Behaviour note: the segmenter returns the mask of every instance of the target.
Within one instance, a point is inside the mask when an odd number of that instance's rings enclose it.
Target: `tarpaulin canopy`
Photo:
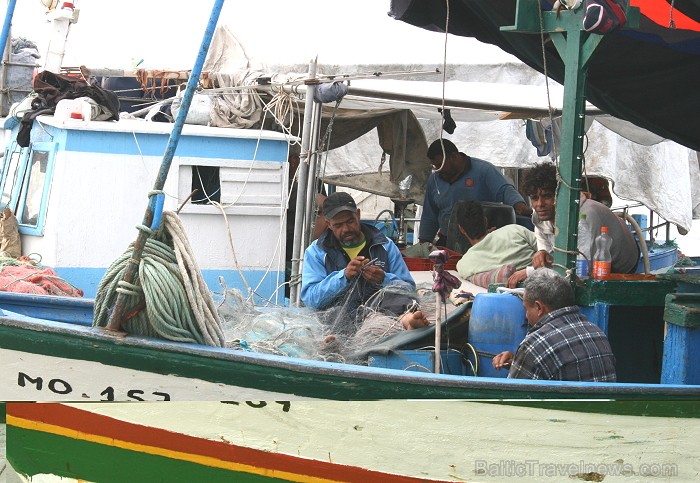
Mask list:
[[[548,107],[560,113],[563,99],[563,86],[550,81],[547,88],[544,84],[544,76],[523,64],[500,65],[498,70],[493,70],[490,65],[471,65],[457,71],[448,82],[411,80],[393,80],[353,81],[348,96],[339,104],[356,110],[395,109],[410,109],[420,119],[428,144],[440,135],[440,114],[437,109],[443,102],[456,122],[454,133],[442,132],[443,137],[450,139],[465,153],[488,161],[501,168],[525,169],[550,158],[541,156],[526,137],[525,117],[548,120]],[[596,108],[588,108],[584,159],[586,175],[603,176],[613,182],[612,190],[619,198],[640,202],[677,226],[683,233],[691,228],[693,218],[700,218],[700,174],[697,155],[694,151],[610,115],[596,113]],[[395,198],[399,181],[405,172],[397,160],[381,165],[382,151],[374,132],[370,131],[358,139],[330,151],[323,176],[325,182]],[[428,168],[425,151],[406,149],[404,157],[413,171]],[[425,174],[414,179],[411,196],[422,204]],[[444,86],[445,98],[440,97]]]
[[[351,78],[349,91],[336,108],[334,101],[323,106],[320,134],[323,139],[329,133],[326,146],[329,151],[323,154],[320,175],[325,182],[396,199],[401,195],[398,184],[409,174],[413,176],[409,197],[421,204],[430,166],[426,158],[427,145],[440,135],[441,116],[438,110],[442,105],[449,110],[456,123],[454,133],[442,135],[452,140],[465,153],[489,161],[501,168],[527,168],[543,160],[525,135],[525,118],[548,119],[550,107],[554,116],[560,115],[563,101],[563,88],[511,56],[506,56],[512,60],[494,59],[492,63],[452,64],[446,66],[445,76],[435,74],[435,66],[398,64],[376,65],[319,65],[319,75],[337,79]],[[587,120],[595,118],[587,132],[586,174],[606,177],[614,182],[613,191],[621,198],[638,201],[685,230],[691,229],[694,208],[700,205],[700,174],[695,153],[675,143],[608,115],[602,115],[596,106],[588,105]],[[272,66],[268,71],[272,83],[303,79],[305,65]],[[212,52],[227,62],[230,72],[249,64],[237,61],[242,49],[220,46],[215,34]],[[297,99],[291,102],[294,122],[290,133],[301,133],[303,104]],[[377,79],[374,73],[410,72],[416,73],[395,78]],[[248,75],[233,77],[251,79],[262,76],[264,72],[247,68]],[[227,45],[236,41],[227,31]],[[475,49],[486,46],[475,41]],[[292,93],[304,87],[297,84]]]
[[[589,64],[586,91],[587,99],[596,106],[614,116],[631,122],[665,138],[673,140],[694,150],[700,150],[700,132],[698,120],[700,105],[700,90],[697,83],[700,78],[700,2],[696,0],[632,0],[631,5],[641,7],[640,28],[619,30],[604,37]],[[540,35],[502,31],[500,27],[514,25],[517,0],[392,0],[389,14],[396,19],[429,30],[444,32],[449,7],[448,32],[455,35],[473,37],[483,42],[496,45],[541,72],[545,72],[544,49],[546,61],[546,75],[563,84],[564,78],[564,64],[552,42],[543,42]],[[543,9],[551,8],[551,2],[543,1]]]

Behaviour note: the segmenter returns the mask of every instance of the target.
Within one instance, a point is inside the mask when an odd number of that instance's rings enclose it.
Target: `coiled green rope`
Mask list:
[[[98,288],[95,302],[93,326],[106,327],[119,292],[130,298],[125,312],[127,320],[122,323],[122,328],[132,334],[156,337],[179,342],[191,342],[223,348],[225,341],[222,325],[212,298],[195,260],[180,221],[175,213],[163,211],[163,222],[160,229],[150,234],[146,242],[139,265],[138,273],[133,284],[125,284],[122,280],[130,257],[133,251],[133,244],[109,267]],[[148,227],[139,226],[141,230],[151,231]]]

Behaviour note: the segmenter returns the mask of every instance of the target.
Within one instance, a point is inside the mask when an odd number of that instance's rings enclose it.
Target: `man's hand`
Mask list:
[[[516,215],[525,216],[531,216],[533,211],[531,207],[522,202],[519,202],[514,205],[514,208]]]
[[[494,357],[492,361],[492,364],[495,369],[509,369],[513,360],[514,354],[510,351],[504,351]]]
[[[523,281],[527,278],[527,269],[522,269],[515,272],[508,278],[507,283],[507,288],[517,288],[518,284]]]
[[[363,269],[361,270],[361,274],[364,279],[372,283],[379,285],[384,281],[385,274],[384,270],[380,267],[371,265],[364,265]]]
[[[360,274],[365,280],[376,284],[380,284],[384,281],[385,271],[380,267],[369,264],[372,261],[362,256],[357,256],[348,263],[345,270],[345,275],[348,280],[351,280]]]
[[[348,264],[345,269],[345,275],[348,280],[353,280],[356,276],[360,275],[364,267],[369,261],[366,257],[361,256],[357,256],[351,260]]]
[[[533,257],[532,262],[533,267],[537,269],[543,267],[551,267],[553,260],[552,256],[548,252],[544,250],[538,250]]]

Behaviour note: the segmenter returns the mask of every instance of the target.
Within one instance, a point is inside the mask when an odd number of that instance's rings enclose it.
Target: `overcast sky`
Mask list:
[[[395,20],[388,16],[390,0],[355,0],[348,2],[321,0],[257,0],[246,2],[230,0],[224,4],[219,23],[230,26],[250,57],[264,64],[289,63],[306,63],[317,54],[320,64],[394,63],[441,64],[443,60],[444,34],[426,31]],[[85,65],[89,67],[130,68],[132,59],[145,59],[141,67],[154,68],[187,69],[192,67],[214,2],[210,0],[124,0],[107,2],[103,0],[73,0],[80,11],[79,22],[72,25],[64,61],[65,66]],[[41,0],[19,0],[16,5],[12,28],[13,37],[21,36],[39,43],[43,61],[49,30]],[[512,58],[495,47],[469,39],[449,36],[447,47],[447,63],[500,62]]]

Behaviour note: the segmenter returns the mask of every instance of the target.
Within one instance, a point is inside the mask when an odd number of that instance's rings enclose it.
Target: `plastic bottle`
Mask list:
[[[605,280],[609,278],[611,271],[611,255],[610,248],[613,241],[607,233],[607,226],[601,226],[601,233],[595,240],[596,251],[594,256],[593,269],[593,278],[597,280]]]
[[[579,253],[576,260],[576,274],[579,279],[584,280],[589,278],[590,274],[590,268],[589,261],[591,261],[590,251],[592,243],[592,238],[590,226],[587,220],[586,214],[580,214],[579,218],[577,235],[578,239],[577,245]]]

